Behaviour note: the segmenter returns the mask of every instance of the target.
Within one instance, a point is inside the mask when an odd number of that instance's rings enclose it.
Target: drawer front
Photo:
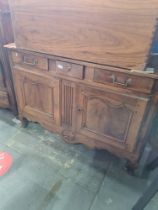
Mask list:
[[[71,63],[60,61],[50,60],[49,63],[49,71],[54,71],[58,74],[60,75],[67,76],[79,79],[83,79],[84,75],[84,67],[81,65],[79,65]]]
[[[48,60],[45,58],[38,56],[27,53],[12,52],[11,56],[12,56],[13,65],[14,64],[18,64],[22,66],[23,67],[32,68],[36,68],[41,70],[48,71]]]
[[[150,93],[152,88],[153,88],[154,82],[154,80],[149,78],[144,78],[127,74],[123,73],[121,73],[105,70],[100,69],[96,69],[95,68],[94,73],[93,81],[100,83],[106,84],[110,84],[114,86],[126,88],[133,90],[142,91],[140,92]]]

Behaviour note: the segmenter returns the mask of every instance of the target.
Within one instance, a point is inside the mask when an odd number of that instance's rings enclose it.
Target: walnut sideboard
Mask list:
[[[156,108],[158,101],[158,75],[145,73],[145,71],[134,71],[86,62],[54,56],[16,48],[15,44],[11,44],[7,46],[9,54],[13,74],[20,119],[24,122],[26,120],[38,122],[50,131],[61,134],[66,142],[73,143],[82,143],[92,148],[105,149],[120,157],[124,158],[130,161],[133,165],[137,165],[139,159],[143,148],[148,138],[153,119],[156,113]]]

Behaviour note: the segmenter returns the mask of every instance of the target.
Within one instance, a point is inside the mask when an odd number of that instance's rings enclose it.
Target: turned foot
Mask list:
[[[19,119],[21,123],[21,127],[25,128],[25,126],[26,128],[28,124],[28,120],[27,119],[23,117],[19,117]]]
[[[134,176],[135,176],[135,172],[137,167],[135,166],[137,165],[129,161],[127,161],[124,166],[124,170],[126,170],[129,175]]]

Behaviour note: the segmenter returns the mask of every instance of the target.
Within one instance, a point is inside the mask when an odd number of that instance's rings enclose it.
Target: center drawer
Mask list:
[[[49,70],[50,72],[53,71],[57,74],[63,76],[61,75],[71,77],[78,79],[83,79],[84,75],[84,66],[76,64],[63,61],[55,60],[49,60]]]
[[[13,64],[18,64],[19,66],[26,67],[28,69],[32,69],[32,68],[41,70],[48,71],[48,62],[47,58],[46,58],[39,56],[27,53],[17,52],[12,52],[11,55]]]

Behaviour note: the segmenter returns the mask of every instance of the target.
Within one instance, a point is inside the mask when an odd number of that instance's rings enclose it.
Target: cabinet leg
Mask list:
[[[21,127],[25,128],[25,126],[26,128],[28,124],[28,120],[26,118],[19,116],[19,120],[21,121]]]
[[[125,171],[126,170],[129,175],[134,176],[135,174],[136,166],[137,165],[129,161],[126,161],[125,165],[124,166]]]
[[[145,169],[146,167],[149,159],[150,153],[151,155],[152,147],[149,145],[151,144],[146,144],[145,148],[144,149],[138,164],[134,164],[130,162],[126,162],[125,167],[124,167],[127,172],[131,175],[133,176],[142,177],[143,173],[144,175]]]
[[[136,171],[136,175],[140,177],[142,176],[144,172],[148,162],[150,154],[151,154],[152,150],[152,148],[150,144],[148,142],[145,147],[143,152],[139,161],[138,169]]]

